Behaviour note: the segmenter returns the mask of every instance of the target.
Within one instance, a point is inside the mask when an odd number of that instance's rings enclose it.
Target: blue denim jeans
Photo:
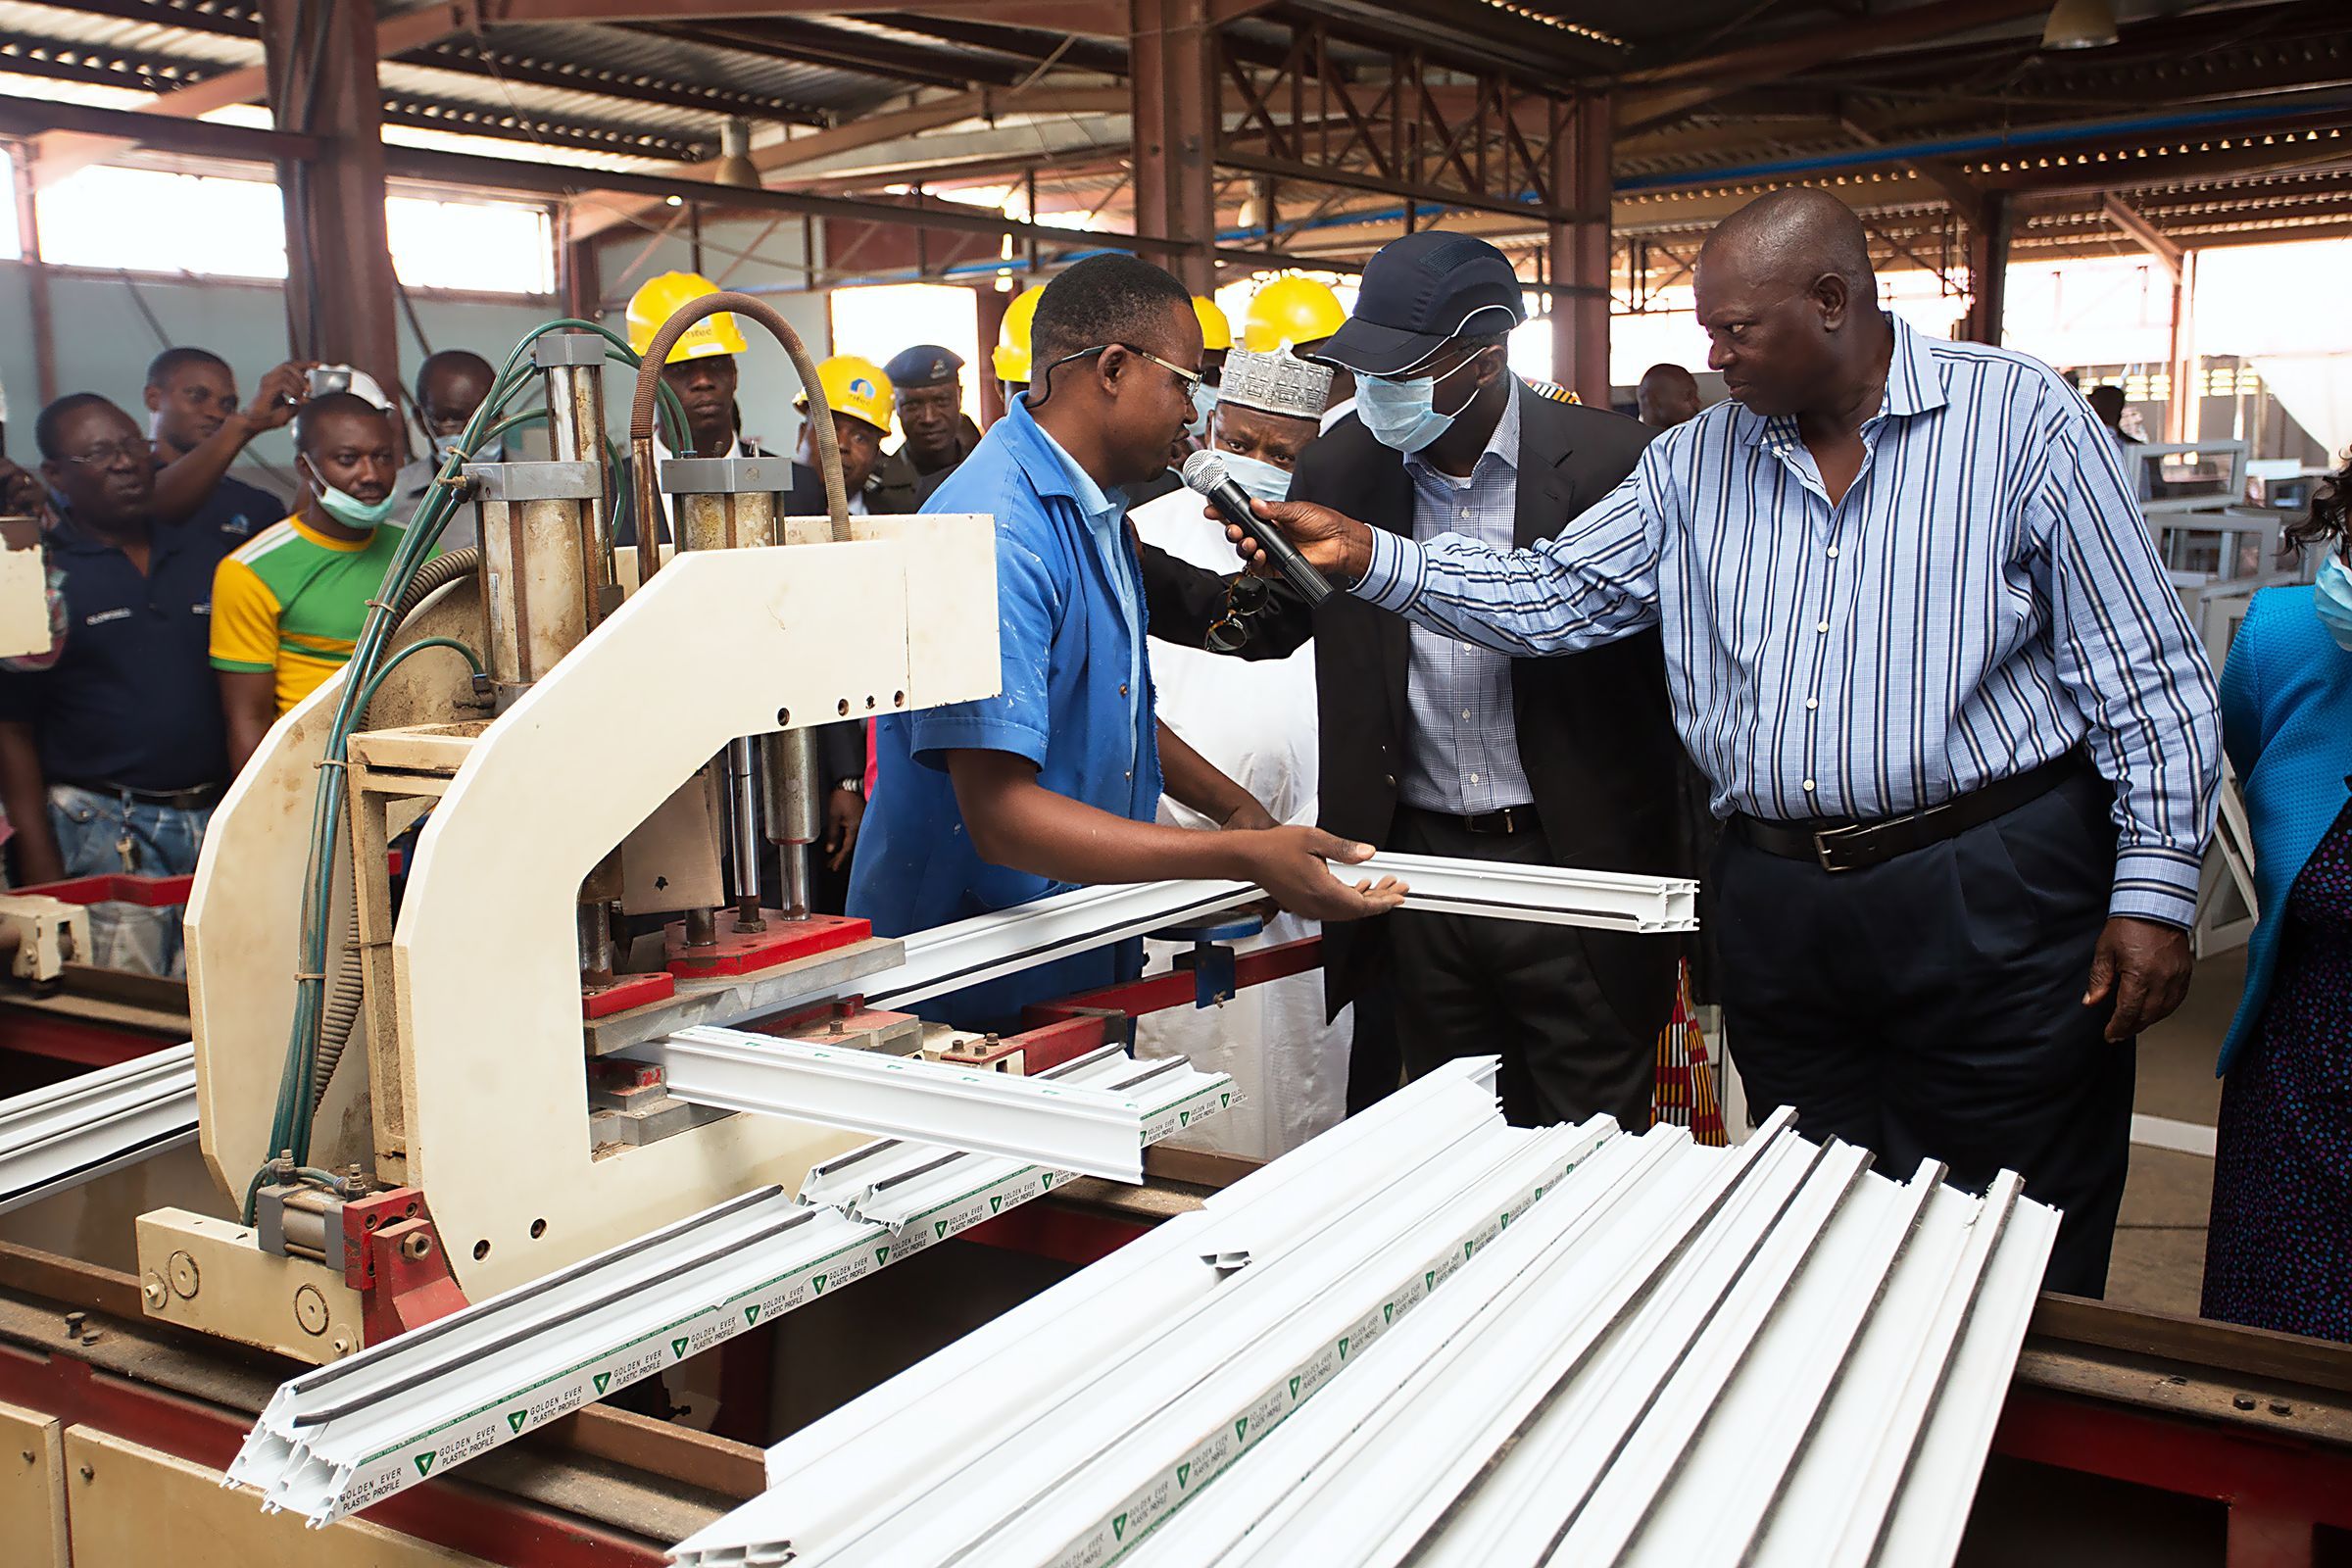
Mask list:
[[[123,873],[152,876],[192,874],[212,808],[176,808],[137,801],[126,795],[55,783],[48,790],[49,814],[67,877]],[[152,908],[121,901],[88,906],[92,953],[86,961],[104,967],[173,976],[183,973],[182,906]]]

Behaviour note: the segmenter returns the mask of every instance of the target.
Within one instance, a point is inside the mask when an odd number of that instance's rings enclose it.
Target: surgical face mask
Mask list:
[[[319,504],[334,518],[348,527],[365,531],[372,531],[389,517],[397,503],[397,496],[390,491],[376,503],[366,503],[325,481],[312,466],[311,475]]]
[[[1193,385],[1190,395],[1199,428],[1204,429],[1218,399],[1218,389],[1204,381]]]
[[[1228,451],[1219,451],[1218,455],[1224,463],[1228,476],[1253,498],[1272,505],[1287,499],[1293,476],[1292,472],[1262,460]]]
[[[1357,379],[1355,412],[1371,435],[1383,445],[1407,454],[1422,451],[1443,436],[1460,413],[1439,413],[1434,406],[1436,386],[1477,363],[1477,355],[1439,376],[1400,380],[1362,374]]]
[[[2330,554],[2322,564],[2315,582],[2315,608],[2319,618],[2338,646],[2352,653],[2352,569],[2347,569],[2339,550]]]

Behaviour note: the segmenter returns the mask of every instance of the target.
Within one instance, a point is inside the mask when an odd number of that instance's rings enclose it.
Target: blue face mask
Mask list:
[[[1272,504],[1287,500],[1293,476],[1291,471],[1264,461],[1228,451],[1221,451],[1217,454],[1224,462],[1228,476],[1251,497]]]
[[[1195,411],[1196,421],[1201,429],[1205,429],[1210,416],[1218,400],[1218,389],[1202,380],[1192,387],[1190,395]]]
[[[1384,446],[1408,454],[1423,450],[1444,435],[1460,412],[1439,413],[1434,407],[1436,385],[1476,363],[1476,355],[1439,376],[1402,380],[1367,375],[1357,377],[1355,412],[1371,435]]]
[[[2352,569],[2346,568],[2340,551],[2329,555],[2322,564],[2315,583],[2315,608],[2319,618],[2338,646],[2352,653]]]
[[[375,503],[367,503],[325,482],[314,467],[312,479],[319,505],[331,516],[349,528],[371,532],[389,517],[397,504],[397,496],[391,492]]]

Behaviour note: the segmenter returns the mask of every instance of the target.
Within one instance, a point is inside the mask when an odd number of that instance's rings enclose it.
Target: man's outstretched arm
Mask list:
[[[1368,602],[1425,626],[1513,657],[1566,654],[1608,643],[1654,624],[1665,496],[1659,485],[1665,470],[1653,444],[1633,472],[1604,499],[1563,524],[1558,534],[1526,550],[1504,551],[1450,533],[1423,543],[1376,528],[1311,502],[1252,503],[1257,514],[1275,524],[1330,580]],[[1255,536],[1230,524],[1225,531],[1254,572],[1272,574]]]
[[[1248,881],[1264,889],[1285,909],[1324,921],[1353,919],[1395,908],[1405,890],[1392,879],[1348,885],[1334,875],[1327,862],[1353,863],[1371,856],[1371,846],[1346,842],[1316,828],[1293,827],[1200,831],[1133,820],[1081,803],[1041,786],[1034,763],[1013,753],[956,749],[945,757],[966,830],[978,855],[992,862],[1062,882],[1085,885],[1181,879]]]

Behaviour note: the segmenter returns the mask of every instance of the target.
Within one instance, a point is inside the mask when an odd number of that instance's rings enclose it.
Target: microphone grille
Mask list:
[[[1204,449],[1188,455],[1181,467],[1181,476],[1186,487],[1206,496],[1229,478],[1227,466],[1219,453]]]

